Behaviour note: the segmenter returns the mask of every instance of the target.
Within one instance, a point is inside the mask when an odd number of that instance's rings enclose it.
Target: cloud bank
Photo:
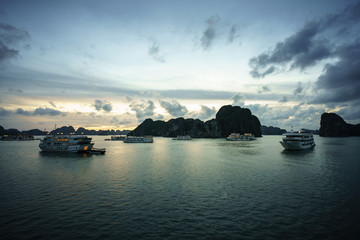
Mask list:
[[[19,55],[20,50],[16,49],[21,42],[26,41],[30,39],[30,35],[26,30],[22,30],[15,27],[11,25],[3,23],[0,23],[0,64],[4,63],[4,62],[14,58],[18,57]],[[29,48],[29,44],[27,44],[22,47],[26,48]]]
[[[163,107],[171,116],[176,117],[182,117],[188,112],[187,108],[179,103],[178,101],[174,100],[170,101],[166,101],[162,100],[160,103],[161,107]]]
[[[110,112],[112,111],[112,107],[111,103],[110,103],[105,100],[95,100],[95,103],[93,104],[94,108],[98,111],[101,111],[102,110],[106,112]]]
[[[334,44],[330,42],[331,37],[341,32],[345,37],[359,30],[356,26],[359,26],[360,12],[360,3],[357,4],[349,6],[342,10],[334,14],[327,15],[319,20],[308,22],[297,32],[284,40],[285,41],[278,42],[274,48],[257,56],[250,59],[249,64],[252,69],[249,74],[254,78],[262,78],[272,73],[282,71],[290,66],[290,70],[297,69],[303,70],[314,65],[320,61],[326,59],[339,57],[339,52]]]

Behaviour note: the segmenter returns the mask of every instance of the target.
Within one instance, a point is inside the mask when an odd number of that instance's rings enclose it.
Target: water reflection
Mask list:
[[[307,149],[296,151],[294,151],[283,149],[284,150],[280,153],[282,154],[292,156],[292,155],[295,156],[303,156],[311,153],[314,152],[314,148],[309,148],[311,149]]]
[[[88,153],[83,152],[83,153],[62,152],[47,152],[39,151],[39,156],[45,158],[59,158],[76,159],[81,159],[90,157],[94,156],[94,154]]]
[[[225,151],[224,155],[225,154],[248,155],[253,156],[260,155],[262,152],[259,141],[230,141],[222,140],[217,143],[218,147],[223,151]]]

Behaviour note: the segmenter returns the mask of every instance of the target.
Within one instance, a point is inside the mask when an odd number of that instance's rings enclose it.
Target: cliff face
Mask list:
[[[208,138],[227,137],[231,132],[248,133],[252,133],[257,137],[261,137],[261,126],[257,117],[251,114],[250,110],[228,105],[221,108],[216,115],[216,119],[212,119],[208,121],[204,122],[198,119],[188,119],[180,118],[172,119],[167,122],[161,121],[154,121],[151,119],[147,119],[128,135],[140,136],[147,135],[170,137],[175,137],[179,135],[189,135],[195,138]]]
[[[256,116],[252,115],[250,110],[246,108],[242,108],[238,106],[227,105],[220,108],[220,109],[216,115],[216,119],[220,125],[222,137],[228,137],[231,133],[235,132],[243,134],[246,133],[252,133],[257,137],[261,137],[261,126],[260,122]]]
[[[321,117],[319,135],[325,137],[341,137],[356,136],[360,136],[360,124],[355,125],[346,123],[343,119],[343,118],[338,115],[334,113],[323,113]]]
[[[179,135],[189,135],[195,138],[205,137],[220,137],[220,131],[217,124],[215,119],[205,122],[198,119],[190,119],[178,118],[176,119],[172,119],[167,122],[161,121],[154,121],[151,119],[147,119],[131,132],[127,135],[140,136],[149,135],[158,136],[171,137],[175,137]]]

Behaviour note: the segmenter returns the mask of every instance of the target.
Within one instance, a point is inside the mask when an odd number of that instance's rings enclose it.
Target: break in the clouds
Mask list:
[[[188,113],[188,108],[187,110],[186,106],[181,105],[178,101],[174,100],[170,101],[161,100],[160,103],[161,107],[163,107],[171,116],[176,117],[182,117],[186,114]]]
[[[163,55],[162,55],[160,51],[160,47],[157,41],[153,39],[151,40],[150,41],[150,45],[148,50],[148,54],[156,61],[161,63],[165,63],[165,59]]]
[[[98,111],[101,111],[102,110],[106,112],[110,112],[112,111],[112,107],[111,103],[110,103],[105,100],[95,100],[95,103],[93,104],[94,108]]]
[[[252,69],[249,74],[255,78],[262,78],[272,73],[285,69],[290,63],[290,69],[295,69],[297,68],[303,70],[308,67],[313,66],[320,61],[326,59],[339,57],[338,51],[336,50],[337,46],[331,42],[331,38],[336,36],[341,31],[345,36],[359,31],[360,7],[360,3],[357,4],[349,6],[341,11],[334,14],[327,15],[321,19],[312,21],[306,23],[303,28],[283,41],[277,43],[275,47],[268,51],[250,59],[249,64]]]
[[[26,30],[22,30],[15,27],[11,25],[3,23],[0,23],[0,64],[1,64],[6,61],[19,56],[19,44],[30,39],[30,35]],[[28,43],[23,46],[26,49],[30,48],[29,47]]]

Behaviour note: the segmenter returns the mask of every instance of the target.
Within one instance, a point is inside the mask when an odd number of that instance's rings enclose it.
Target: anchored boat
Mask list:
[[[101,153],[105,153],[105,148],[99,149],[97,149],[93,148],[94,143],[90,141],[93,139],[85,136],[69,136],[65,135],[65,136],[61,135],[61,136],[54,135],[52,136],[48,136],[44,138],[40,141],[39,147],[40,147],[42,151],[53,152],[78,152]]]
[[[298,131],[300,132],[291,132],[285,133],[284,132],[282,141],[280,141],[280,144],[287,150],[303,150],[311,148],[315,146],[314,138],[312,134],[307,132],[302,132]]]
[[[123,140],[124,142],[125,143],[153,143],[153,136],[125,136],[127,137]]]
[[[227,138],[226,140],[229,141],[249,141],[256,140],[255,136],[251,133],[246,133],[243,135],[239,133],[231,133]]]

